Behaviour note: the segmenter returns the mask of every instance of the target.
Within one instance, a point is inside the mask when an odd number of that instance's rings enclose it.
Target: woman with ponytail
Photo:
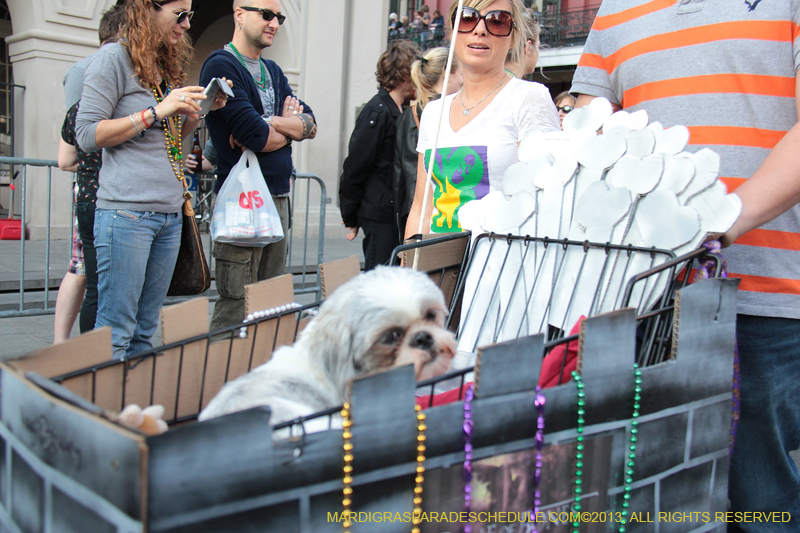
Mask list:
[[[440,97],[443,91],[444,75],[449,49],[444,47],[430,49],[412,63],[411,70],[411,79],[416,90],[417,98],[403,113],[397,122],[397,132],[394,163],[393,188],[396,217],[400,239],[402,241],[407,219],[414,196],[416,186],[418,157],[416,149],[418,141],[420,116],[427,103]],[[458,60],[454,58],[450,74],[446,95],[452,94],[461,88],[462,78],[458,65]]]
[[[192,17],[191,0],[119,0],[126,13],[126,22],[121,29],[119,42],[105,45],[96,54],[86,71],[80,108],[76,120],[76,136],[81,149],[87,152],[103,149],[103,165],[100,171],[94,232],[98,275],[98,307],[96,327],[111,326],[114,359],[152,348],[151,339],[157,328],[159,312],[171,281],[180,244],[184,188],[181,140],[192,132],[199,121],[199,101],[206,98],[200,86],[182,87],[193,52],[187,32]],[[212,109],[225,106],[224,95],[219,94]]]

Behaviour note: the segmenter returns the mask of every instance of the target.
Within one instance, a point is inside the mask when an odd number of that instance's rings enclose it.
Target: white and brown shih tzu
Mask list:
[[[447,311],[441,290],[425,274],[404,268],[379,267],[374,270],[356,277],[337,289],[320,307],[319,313],[302,332],[293,346],[280,347],[268,362],[224,386],[219,393],[199,415],[201,421],[257,406],[267,405],[271,407],[271,424],[288,421],[341,405],[346,401],[348,383],[355,378],[414,363],[417,382],[447,373],[456,349],[455,337],[443,327]]]

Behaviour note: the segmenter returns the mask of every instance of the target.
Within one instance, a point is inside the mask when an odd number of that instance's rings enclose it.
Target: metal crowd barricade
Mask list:
[[[315,294],[317,303],[322,300],[321,278],[318,266],[324,262],[324,235],[326,216],[326,207],[329,202],[325,183],[318,175],[302,173],[297,173],[292,176],[291,198],[292,220],[292,225],[289,231],[287,256],[288,260],[287,272],[300,277],[299,283],[295,285],[295,294]],[[308,261],[310,248],[309,243],[310,216],[312,196],[311,197],[312,182],[319,186],[319,215],[317,249],[315,264],[309,266]],[[302,195],[302,188],[298,195],[298,181],[305,182],[305,206],[303,217],[302,233],[303,237],[302,252],[302,260],[301,264],[296,264],[293,258],[293,245],[295,232],[298,220],[293,216],[297,211],[297,198]],[[312,275],[316,280],[311,280]]]
[[[49,314],[54,313],[54,307],[50,307],[49,297],[50,291],[51,230],[52,182],[52,169],[58,167],[57,161],[6,157],[0,157],[0,165],[10,165],[14,175],[14,167],[21,166],[21,188],[20,192],[21,204],[20,268],[19,291],[19,305],[17,310],[0,311],[0,318]],[[26,241],[27,189],[28,167],[47,168],[46,223],[45,259],[44,282],[44,301],[41,309],[26,309],[26,282],[25,278],[26,256]],[[70,219],[70,238],[71,238],[74,221],[74,205],[73,206]],[[71,197],[69,201],[73,204]]]

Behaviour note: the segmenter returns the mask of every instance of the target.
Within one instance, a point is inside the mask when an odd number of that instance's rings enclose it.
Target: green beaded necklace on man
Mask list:
[[[259,59],[259,63],[261,72],[261,81],[256,80],[255,76],[251,75],[254,82],[262,91],[266,91],[267,81],[267,73],[264,64],[264,62]],[[237,49],[231,41],[228,46],[229,46],[236,56],[244,68],[249,71],[249,70],[242,55]]]

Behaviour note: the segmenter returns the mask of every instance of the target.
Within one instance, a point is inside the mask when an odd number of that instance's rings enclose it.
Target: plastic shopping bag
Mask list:
[[[252,151],[246,150],[233,168],[219,191],[211,223],[211,234],[213,241],[246,247],[258,247],[282,240],[284,236],[280,218],[269,190],[262,175],[257,157]]]

